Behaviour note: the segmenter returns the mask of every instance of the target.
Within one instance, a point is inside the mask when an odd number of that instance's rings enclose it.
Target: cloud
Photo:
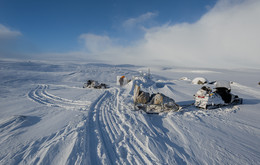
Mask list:
[[[135,18],[130,18],[123,22],[123,27],[127,29],[133,29],[131,28],[141,27],[148,22],[153,18],[159,14],[155,12],[148,12],[146,13],[141,15]]]
[[[172,25],[166,25],[162,27],[151,29],[146,33],[143,46],[143,54],[149,55],[149,58],[154,59],[158,57],[166,61],[170,61],[174,64],[181,65],[215,67],[225,67],[256,66],[260,66],[259,60],[260,50],[259,46],[260,40],[260,35],[259,31],[260,27],[260,1],[250,0],[237,3],[233,1],[229,2],[225,0],[220,0],[213,9],[203,16],[200,20],[193,24],[184,23],[171,26]]]
[[[196,22],[192,24],[188,23],[173,24],[167,24],[157,27],[146,29],[144,37],[131,46],[123,47],[110,44],[111,38],[104,36],[86,36],[86,45],[89,49],[94,49],[97,53],[102,46],[102,48],[99,54],[104,59],[115,61],[121,63],[134,63],[150,65],[156,64],[165,65],[176,65],[198,67],[222,67],[226,68],[235,67],[260,67],[260,62],[259,58],[260,54],[260,49],[259,45],[260,41],[260,0],[219,0],[216,5]],[[155,15],[151,13],[148,13],[134,19],[130,19],[125,22],[126,27],[136,26],[140,22],[144,21]]]
[[[22,35],[21,32],[12,30],[1,24],[0,25],[0,39],[9,39],[17,37]]]
[[[84,42],[83,43],[88,52],[94,53],[97,52],[101,52],[110,48],[113,44],[112,45],[112,41],[108,36],[104,36],[92,34],[88,33],[89,34],[81,34],[79,37],[80,40]]]
[[[21,37],[22,35],[22,33],[18,31],[12,30],[9,28],[1,24],[0,25],[0,57],[8,57],[13,56],[11,57],[16,57],[15,53],[14,53],[17,47],[17,43],[20,35]]]

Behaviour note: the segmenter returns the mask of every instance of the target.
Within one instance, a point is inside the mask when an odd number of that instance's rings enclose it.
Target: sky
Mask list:
[[[73,1],[63,0],[22,0],[0,0],[0,58],[15,58],[28,60],[33,59],[66,60],[76,60],[89,62],[95,60],[108,63],[121,64],[153,65],[174,66],[197,67],[238,68],[260,68],[260,50],[259,46],[260,40],[260,0],[254,0],[142,0],[87,0],[83,1],[77,0]]]

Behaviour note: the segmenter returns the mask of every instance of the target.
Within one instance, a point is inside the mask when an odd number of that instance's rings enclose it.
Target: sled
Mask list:
[[[176,105],[176,107],[168,107],[160,105],[150,104],[136,104],[134,108],[136,110],[141,110],[147,113],[148,114],[156,114],[169,112],[174,111],[172,112],[177,112],[181,110],[183,108],[180,106]]]
[[[147,113],[152,114],[158,114],[163,112],[178,111],[182,108],[181,107],[175,103],[175,101],[171,98],[168,97],[163,94],[159,93],[150,95],[149,93],[141,91],[140,88],[140,86],[136,85],[135,84],[133,100],[134,100],[134,109],[137,110],[142,110]]]

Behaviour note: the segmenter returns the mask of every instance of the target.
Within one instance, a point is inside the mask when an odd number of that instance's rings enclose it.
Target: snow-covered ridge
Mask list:
[[[218,70],[210,72],[187,72],[181,69],[176,72],[151,67],[151,79],[133,78],[141,76],[139,71],[145,69],[137,66],[126,65],[87,64],[67,63],[53,64],[46,62],[0,61],[0,164],[130,164],[259,164],[260,160],[260,120],[260,101],[258,79],[259,72],[228,70]],[[210,81],[226,79],[233,82],[231,86],[232,92],[244,99],[244,104],[205,111],[191,106],[184,106],[183,111],[150,115],[143,112],[134,110],[132,99],[134,84],[138,83],[144,91],[152,93],[160,92],[172,98],[180,105],[188,105],[194,102],[193,95],[201,86],[190,82],[197,77],[204,77]],[[109,84],[110,89],[86,89],[82,88],[84,81],[92,79]],[[122,87],[116,85],[116,78],[119,74],[134,80]],[[179,79],[183,77],[187,79]]]

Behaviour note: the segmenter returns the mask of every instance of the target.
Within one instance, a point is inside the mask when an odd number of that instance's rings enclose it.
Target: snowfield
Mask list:
[[[260,70],[254,69],[235,69],[231,70],[219,69],[207,69],[150,67],[152,76],[150,80],[142,78],[139,71],[147,72],[148,67],[144,67],[128,65],[89,64],[43,62],[37,61],[16,61],[0,60],[0,164],[44,164],[48,165],[79,164],[85,165],[90,164],[205,164],[260,164],[260,89],[259,80]],[[194,101],[193,96],[201,86],[190,83],[195,77],[205,77],[208,81],[221,80],[230,80],[233,93],[244,99],[244,104],[224,107],[212,110],[197,109],[191,105]],[[141,89],[147,92],[154,93],[160,92],[174,99],[176,103],[183,106],[182,111],[157,114],[150,114],[134,109],[132,97],[135,82],[141,85]],[[110,85],[110,89],[97,89],[81,88],[88,78]],[[123,87],[116,85],[116,77],[122,75],[133,80],[133,75],[138,77]]]

